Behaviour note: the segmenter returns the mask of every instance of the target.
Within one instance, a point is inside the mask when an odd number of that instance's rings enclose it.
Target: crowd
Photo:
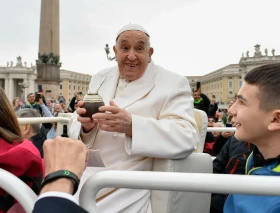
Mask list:
[[[150,35],[141,25],[128,24],[117,33],[114,49],[118,65],[101,71],[92,76],[88,93],[99,93],[106,105],[99,107],[98,112],[89,117],[82,116],[86,113],[81,93],[76,93],[69,105],[60,97],[53,103],[49,100],[45,100],[42,93],[28,93],[28,104],[23,105],[18,98],[14,99],[12,107],[3,91],[0,87],[0,161],[0,167],[16,175],[40,195],[32,212],[87,212],[77,205],[76,199],[83,184],[91,175],[103,170],[120,170],[147,171],[152,169],[153,158],[179,159],[188,157],[198,145],[199,139],[193,109],[197,108],[205,111],[208,116],[208,126],[221,126],[229,124],[236,126],[236,133],[207,133],[205,151],[217,155],[213,163],[214,173],[261,175],[279,175],[280,100],[279,92],[280,82],[280,64],[271,64],[256,68],[246,74],[244,84],[226,112],[217,114],[218,107],[214,96],[211,100],[199,89],[193,93],[192,99],[188,80],[184,77],[168,71],[154,63],[151,58],[154,51],[150,44]],[[97,196],[99,212],[152,212],[149,190],[139,190],[110,188],[101,190]],[[275,213],[280,211],[280,198],[275,196],[236,195],[223,195],[213,194],[211,204],[211,212],[268,212]],[[17,117],[27,117],[56,116],[60,112],[70,112],[74,112],[70,122],[69,138],[55,137],[56,124],[45,125],[37,124],[18,124]],[[0,189],[0,212],[12,211],[18,203],[4,191]],[[255,115],[263,122],[255,122]],[[88,161],[94,156],[98,161]],[[100,162],[105,165],[97,167]]]

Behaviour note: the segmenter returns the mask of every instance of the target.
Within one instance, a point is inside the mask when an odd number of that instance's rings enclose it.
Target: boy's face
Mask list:
[[[239,91],[237,101],[229,108],[228,112],[233,115],[233,120],[236,124],[236,128],[235,137],[239,140],[249,142],[257,145],[266,141],[269,136],[268,126],[270,122],[269,120],[271,117],[271,112],[267,112],[261,109],[260,108],[260,101],[257,96],[259,93],[259,89],[256,85],[251,85],[245,82]]]

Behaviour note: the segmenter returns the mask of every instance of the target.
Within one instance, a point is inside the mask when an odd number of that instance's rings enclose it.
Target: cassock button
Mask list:
[[[113,134],[113,137],[117,137],[118,135],[117,131],[116,133],[115,131]]]

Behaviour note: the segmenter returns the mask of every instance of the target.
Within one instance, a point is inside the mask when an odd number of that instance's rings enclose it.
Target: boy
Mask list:
[[[280,64],[270,64],[256,68],[246,74],[244,81],[245,81],[238,94],[237,100],[229,110],[229,113],[233,115],[233,120],[237,123],[235,137],[239,140],[255,144],[256,146],[251,154],[248,158],[245,170],[247,175],[255,175],[280,176],[280,91]],[[225,213],[239,212],[258,213],[268,212],[272,213],[280,212],[280,197],[276,196],[244,195],[239,195],[235,194],[229,196],[225,204],[224,209]]]

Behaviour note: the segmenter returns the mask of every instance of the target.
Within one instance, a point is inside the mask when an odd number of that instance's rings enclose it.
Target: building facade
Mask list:
[[[74,95],[75,92],[78,91],[84,93],[82,94],[86,94],[88,90],[89,84],[91,79],[91,75],[87,74],[84,74],[66,70],[61,69],[60,72],[60,80],[61,78],[60,87],[60,95],[63,95],[66,100],[66,101],[70,101]]]
[[[255,47],[255,51],[252,57],[247,50],[246,56],[242,55],[238,64],[231,64],[209,73],[203,76],[187,76],[190,83],[190,86],[193,91],[197,89],[196,88],[197,82],[200,82],[202,91],[205,94],[210,98],[215,96],[216,100],[220,104],[220,108],[227,108],[229,100],[235,97],[242,85],[245,74],[256,67],[271,63],[280,63],[280,55],[275,55],[275,50],[272,48],[270,56],[267,49],[264,50],[264,55],[260,50],[260,45],[256,44]]]
[[[20,55],[17,59],[17,63],[14,65],[13,61],[8,62],[6,67],[0,66],[0,85],[5,91],[11,103],[14,97],[18,97],[22,100],[26,102],[27,100],[27,95],[38,91],[38,85],[36,81],[37,75],[37,66],[32,65],[28,67],[26,62],[22,63]],[[65,70],[60,70],[60,79],[59,92],[54,93],[43,87],[44,92],[46,97],[52,98],[56,98],[61,95],[65,98],[67,102],[73,98],[75,92],[79,91],[86,95],[91,78],[91,75],[79,73],[71,71]]]

